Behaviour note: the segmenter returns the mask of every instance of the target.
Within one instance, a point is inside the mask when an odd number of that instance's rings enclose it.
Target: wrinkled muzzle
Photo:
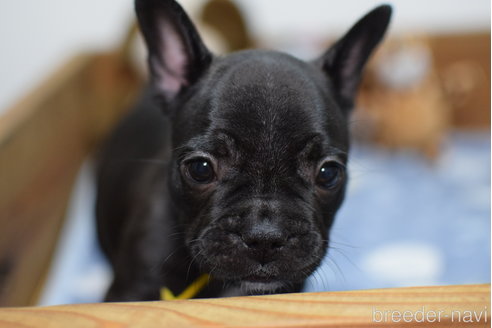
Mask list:
[[[326,232],[316,223],[321,219],[316,217],[314,211],[307,206],[286,200],[282,201],[269,199],[261,199],[257,198],[241,202],[226,210],[213,210],[214,214],[219,214],[218,218],[209,217],[211,223],[206,226],[198,233],[198,237],[191,244],[192,253],[211,275],[222,280],[232,282],[239,282],[244,286],[255,286],[254,289],[274,290],[288,284],[302,281],[313,272],[320,262],[326,251]]]

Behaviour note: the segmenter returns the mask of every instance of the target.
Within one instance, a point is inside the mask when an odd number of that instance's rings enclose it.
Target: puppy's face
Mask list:
[[[377,8],[356,24],[348,34],[316,61],[307,63],[282,53],[266,51],[246,51],[219,58],[213,57],[206,49],[186,15],[174,1],[142,0],[136,2],[140,24],[149,49],[149,62],[154,86],[166,103],[165,107],[173,123],[173,163],[168,184],[180,221],[185,228],[186,242],[195,262],[217,279],[240,284],[245,290],[267,292],[301,282],[316,269],[325,254],[328,244],[328,232],[343,199],[347,177],[346,166],[348,147],[347,119],[363,66],[369,55],[384,33],[390,16],[390,9],[385,6]]]
[[[243,287],[265,290],[273,290],[286,283],[302,281],[318,266],[327,248],[328,238],[327,234],[335,213],[342,202],[346,180],[345,164],[348,147],[347,125],[345,117],[326,87],[327,79],[318,68],[285,55],[272,52],[252,52],[247,51],[217,61],[200,83],[204,85],[181,107],[173,125],[181,127],[174,131],[174,142],[177,147],[174,156],[175,164],[170,186],[179,199],[187,229],[187,243],[196,259],[216,278],[241,282]]]

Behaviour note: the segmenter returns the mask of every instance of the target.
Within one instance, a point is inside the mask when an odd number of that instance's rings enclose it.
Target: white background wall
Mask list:
[[[2,113],[20,97],[31,89],[59,65],[75,53],[91,49],[108,49],[116,45],[122,36],[133,14],[133,0],[18,0],[12,1],[0,0],[0,113]],[[382,1],[376,0],[348,0],[344,1],[326,0],[236,0],[245,12],[254,35],[266,40],[287,35],[298,39],[307,34],[333,36],[345,31],[357,18]],[[395,15],[392,25],[393,33],[413,31],[424,32],[448,32],[490,29],[490,0],[394,0]],[[197,7],[204,0],[182,0],[190,10]]]

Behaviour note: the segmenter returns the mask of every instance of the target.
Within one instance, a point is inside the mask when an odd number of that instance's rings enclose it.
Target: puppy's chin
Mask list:
[[[242,281],[240,286],[242,290],[249,294],[272,294],[285,287],[285,284],[279,281],[266,282],[246,281]]]

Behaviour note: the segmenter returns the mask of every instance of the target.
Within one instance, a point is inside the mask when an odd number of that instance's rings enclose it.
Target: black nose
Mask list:
[[[242,234],[242,239],[244,243],[250,250],[254,252],[256,257],[263,257],[269,254],[273,251],[279,250],[285,246],[286,239],[281,227],[278,226],[269,222],[260,222],[255,224],[249,229]]]

